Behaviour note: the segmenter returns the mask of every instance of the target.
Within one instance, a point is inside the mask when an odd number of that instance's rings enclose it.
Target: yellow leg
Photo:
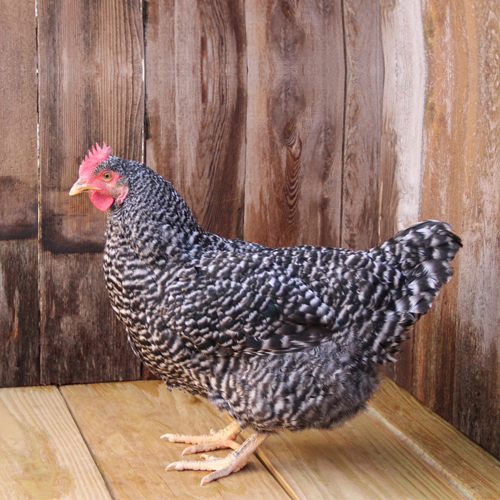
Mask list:
[[[226,476],[243,468],[248,462],[251,456],[260,444],[265,440],[267,436],[262,434],[254,434],[247,439],[239,448],[233,451],[223,458],[218,458],[207,455],[202,455],[203,461],[192,461],[184,460],[172,463],[168,466],[166,470],[210,470],[215,471],[202,478],[201,485],[202,485]]]

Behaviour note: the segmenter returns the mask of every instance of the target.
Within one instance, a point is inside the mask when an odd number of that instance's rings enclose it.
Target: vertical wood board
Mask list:
[[[2,39],[2,45],[0,51],[0,89],[1,93],[0,108],[0,240],[36,239],[38,232],[37,197],[37,87],[36,64],[36,24],[34,0],[22,2],[12,2],[1,0],[0,7],[2,14],[0,21],[0,32]]]
[[[37,249],[38,221],[37,136],[36,22],[34,1],[14,2],[2,0],[0,4],[0,33],[2,42],[0,49],[0,256],[0,387],[39,384],[38,274]]]
[[[447,219],[463,239],[464,247],[455,263],[456,276],[446,289],[439,304],[422,322],[415,364],[414,392],[418,398],[496,456],[500,456],[500,413],[500,338],[498,334],[500,295],[498,284],[500,276],[500,260],[498,249],[500,234],[500,86],[500,21],[497,2],[484,0],[471,5],[467,2],[440,2],[428,0],[424,4],[424,21],[428,67],[428,79],[425,115],[425,146],[422,209],[422,216]]]
[[[142,135],[144,112],[142,70],[143,44],[142,15],[138,1],[103,1],[57,3],[43,0],[38,3],[39,35],[41,214],[41,277],[40,288],[42,295],[41,321],[42,383],[65,383],[128,378],[137,378],[140,366],[131,353],[123,330],[112,313],[102,275],[102,256],[105,216],[93,207],[86,196],[68,197],[68,190],[77,178],[78,166],[89,147],[97,141],[105,141],[113,147],[114,153],[125,158],[142,159],[143,140]]]
[[[379,230],[381,242],[419,220],[422,161],[424,107],[426,74],[425,53],[421,7],[421,0],[412,0],[403,2],[381,1],[382,38],[384,58],[384,84],[380,186],[379,198],[380,208],[380,225]]]
[[[41,203],[42,249],[54,253],[102,252],[104,242],[105,216],[92,205],[85,196],[69,197],[68,192],[78,175],[78,166],[91,146],[104,141],[113,148],[113,153],[121,157],[142,160],[144,110],[142,72],[143,45],[142,18],[139,3],[133,0],[122,2],[115,0],[59,3],[43,0],[38,3],[39,31],[40,158],[42,197]]]
[[[261,0],[246,3],[248,78],[247,150],[245,188],[245,239],[273,246],[284,246],[297,244],[338,245],[340,241],[341,189],[345,71],[341,1],[335,0],[320,2],[270,2]]]
[[[382,107],[384,83],[384,69],[380,12],[379,2],[365,2],[361,0],[349,0],[343,2],[343,9],[346,64],[346,87],[343,156],[342,195],[342,247],[357,250],[376,246],[379,241],[378,229],[379,189],[379,170],[381,139]]]
[[[0,241],[0,387],[35,385],[40,384],[39,309],[38,280],[38,245],[35,239],[26,240]]]
[[[129,344],[123,326],[119,324],[112,309],[104,284],[102,265],[102,254],[79,254],[76,260],[74,254],[56,254],[49,257],[45,254],[42,261],[41,282],[46,285],[43,296],[41,357],[42,383],[56,384],[93,382],[105,380],[127,380],[140,378],[140,365]]]
[[[190,206],[204,229],[226,237],[243,237],[244,176],[245,172],[246,60],[245,22],[242,1],[198,2],[193,0],[180,2],[162,2],[155,0],[147,3],[146,42],[147,133],[146,150],[148,164],[173,183]]]
[[[421,6],[421,0],[412,0],[403,2],[385,1],[381,2],[381,24],[384,59],[384,87],[379,195],[379,237],[381,242],[391,237],[397,232],[420,220],[420,208],[425,87],[426,69]],[[412,385],[413,355],[413,341],[419,330],[410,332],[410,338],[401,347],[402,351],[398,356],[398,362],[387,366],[384,372],[409,391]]]

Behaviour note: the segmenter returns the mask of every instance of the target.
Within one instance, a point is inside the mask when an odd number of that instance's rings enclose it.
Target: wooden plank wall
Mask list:
[[[105,215],[93,209],[83,197],[70,198],[67,193],[75,178],[75,164],[81,161],[90,144],[103,140],[113,145],[115,154],[138,160],[143,158],[144,95],[143,82],[143,25],[140,4],[134,0],[124,1],[106,0],[102,2],[70,2],[38,1],[38,21],[40,164],[40,321],[41,383],[76,383],[91,380],[132,378],[140,376],[140,367],[124,341],[124,332],[109,308],[107,293],[102,278],[102,254],[104,239]]]
[[[500,260],[498,256],[500,221],[499,142],[500,6],[498,0],[447,0],[367,1],[357,0],[224,0],[218,1],[172,0],[36,1],[16,2],[2,1],[0,65],[0,386],[106,381],[144,377],[109,306],[101,271],[105,215],[95,210],[85,197],[68,198],[67,193],[76,176],[78,165],[92,143],[107,141],[118,155],[145,161],[175,184],[205,228],[225,236],[244,238],[275,246],[306,243],[361,248],[371,247],[419,218],[448,219],[466,243],[456,263],[457,274],[432,311],[420,324],[397,364],[386,369],[396,381],[495,455],[500,457],[500,342],[498,332]]]

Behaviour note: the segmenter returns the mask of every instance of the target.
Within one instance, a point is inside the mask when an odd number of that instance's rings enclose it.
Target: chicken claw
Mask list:
[[[223,458],[219,458],[208,455],[200,455],[205,461],[194,461],[184,460],[172,463],[167,466],[166,470],[212,470],[213,472],[203,477],[200,484],[202,485],[226,476],[243,468],[248,462],[251,456],[257,448],[267,437],[265,434],[254,434],[247,439],[243,444]]]
[[[235,450],[239,448],[241,445],[234,440],[241,433],[241,427],[235,422],[233,422],[226,427],[218,432],[211,430],[209,434],[197,436],[198,435],[166,434],[162,435],[161,438],[168,439],[169,442],[178,443],[184,443],[194,445],[188,447],[183,450],[182,455],[206,452],[221,449],[225,449],[229,448]]]

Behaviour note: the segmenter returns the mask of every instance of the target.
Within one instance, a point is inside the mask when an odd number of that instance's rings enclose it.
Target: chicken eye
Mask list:
[[[110,172],[106,172],[102,174],[102,179],[105,181],[110,181],[112,178],[112,174]]]

